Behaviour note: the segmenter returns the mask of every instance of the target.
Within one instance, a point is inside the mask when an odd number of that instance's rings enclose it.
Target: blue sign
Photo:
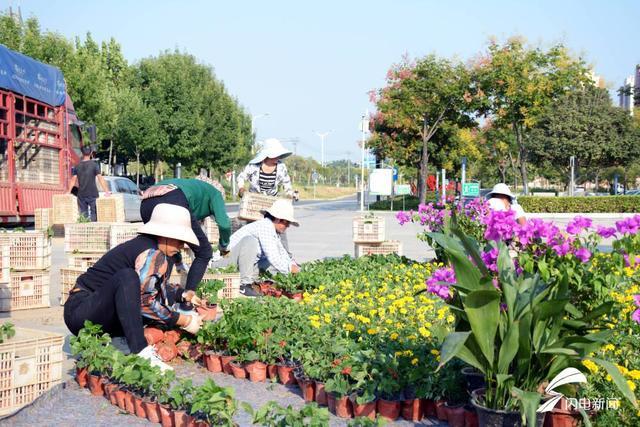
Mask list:
[[[398,180],[398,168],[394,167],[393,170],[393,180],[394,182]]]
[[[62,72],[57,68],[37,61],[29,57],[9,49],[0,43],[0,87],[29,97],[53,106],[63,105],[66,97],[66,88]]]

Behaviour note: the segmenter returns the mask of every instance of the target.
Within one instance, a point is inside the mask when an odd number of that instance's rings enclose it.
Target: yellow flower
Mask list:
[[[390,339],[396,341],[399,336],[398,334],[394,332],[395,333],[390,334]]]
[[[424,337],[428,337],[432,334],[431,333],[429,330],[424,327],[420,327],[419,330],[420,335]]]
[[[367,328],[367,333],[370,335],[374,335],[378,333],[377,328],[369,328],[368,330]]]
[[[453,323],[455,321],[455,317],[453,315],[449,315],[446,317],[446,321],[449,323]]]
[[[633,381],[629,380],[627,380],[627,383],[629,387],[632,390],[630,391],[635,391],[636,387],[636,385]]]
[[[439,350],[435,349],[433,349],[429,352],[433,355],[438,356],[440,354]]]
[[[640,370],[634,370],[636,369],[629,371],[628,374],[633,380],[640,380]]]
[[[347,331],[353,331],[355,330],[355,326],[354,325],[350,323],[346,323],[344,326],[344,329]]]
[[[595,363],[590,360],[583,360],[582,363],[590,372],[594,374],[598,372],[599,368],[598,367]]]
[[[414,358],[411,360],[411,364],[413,365],[417,365],[418,361],[418,358]]]
[[[603,350],[608,351],[610,351],[615,350],[615,346],[612,344],[608,344],[603,347]]]

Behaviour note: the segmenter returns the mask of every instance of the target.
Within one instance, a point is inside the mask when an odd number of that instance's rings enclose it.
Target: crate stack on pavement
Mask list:
[[[386,255],[394,253],[402,256],[402,246],[401,242],[393,240],[385,240],[385,218],[366,214],[357,216],[353,219],[353,230],[354,254],[356,258],[366,255]]]
[[[47,307],[50,307],[50,268],[52,264],[51,254],[52,248],[51,239],[45,230],[31,230],[27,231],[0,231],[0,312]]]
[[[64,245],[68,260],[68,266],[60,269],[60,277],[62,292],[60,303],[64,304],[70,290],[75,284],[78,277],[97,262],[99,258],[112,248],[137,236],[137,231],[141,223],[128,223],[120,222],[116,223],[96,222],[94,223],[85,223],[65,224],[65,240]]]

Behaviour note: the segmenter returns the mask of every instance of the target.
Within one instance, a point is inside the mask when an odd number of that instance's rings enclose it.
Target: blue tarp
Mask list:
[[[35,60],[29,57],[9,49],[0,43],[0,88],[12,91],[32,98],[53,106],[58,106],[64,104],[66,95],[66,88],[62,72],[57,68]]]

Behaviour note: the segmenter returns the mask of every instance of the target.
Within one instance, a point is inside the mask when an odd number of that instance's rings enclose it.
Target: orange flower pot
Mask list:
[[[353,411],[352,407],[351,402],[347,396],[340,397],[335,397],[335,415],[341,418],[353,418]]]
[[[87,386],[88,382],[88,372],[87,368],[76,368],[76,380],[81,388],[85,388]]]
[[[169,406],[165,405],[159,405],[159,409],[161,418],[161,423],[162,427],[174,427],[175,425],[173,417],[173,412]]]
[[[173,416],[174,426],[177,427],[186,427],[190,424],[191,420],[191,416],[184,410],[174,410],[173,412]]]
[[[91,375],[91,373],[88,377],[88,381],[90,390],[92,395],[97,396],[103,396],[104,394],[104,385],[102,379],[102,377],[97,375]]]
[[[202,320],[207,321],[212,321],[216,319],[217,313],[217,305],[213,304],[214,305],[209,305],[196,308],[197,313],[201,316]]]
[[[235,360],[236,356],[228,356],[224,355],[220,357],[223,372],[224,372],[229,375],[233,375],[230,364],[233,360]]]
[[[374,421],[376,417],[376,408],[377,404],[375,400],[364,404],[357,404],[355,400],[351,400],[353,411],[354,417],[366,417]]]
[[[247,372],[244,366],[241,364],[235,362],[231,362],[230,365],[232,372],[233,376],[238,379],[246,379],[247,377]]]
[[[281,365],[277,365],[277,372],[280,383],[284,385],[291,385],[297,383],[293,373],[294,368],[289,366]]]
[[[271,365],[267,365],[267,374],[268,378],[273,379],[277,379],[277,367],[278,366],[274,365],[269,364]]]
[[[262,382],[266,381],[267,373],[267,366],[265,363],[258,361],[252,361],[254,362],[247,363],[245,367],[249,375],[249,379],[253,382]]]
[[[303,398],[306,402],[313,402],[315,399],[315,381],[308,379],[299,379],[298,383],[301,389]]]
[[[328,397],[326,392],[324,383],[317,381],[315,383],[315,400],[318,405],[323,406],[327,406],[328,402]]]
[[[139,397],[134,395],[134,405],[135,415],[141,418],[145,418],[147,417],[145,409],[142,398]]]
[[[465,414],[464,407],[460,405],[461,406],[454,406],[450,407],[445,405],[445,409],[449,426],[454,427],[465,427]]]
[[[377,402],[377,410],[379,415],[391,421],[395,420],[399,417],[401,410],[401,401],[390,401],[383,399],[379,399]]]
[[[161,421],[160,405],[156,402],[145,401],[143,403],[147,419],[153,423],[160,423]]]
[[[445,407],[445,401],[443,400],[439,400],[435,402],[436,412],[437,419],[443,421],[447,421],[447,413]]]
[[[420,421],[423,417],[423,408],[421,399],[412,399],[403,401],[401,414],[403,419],[410,421]]]
[[[125,392],[124,400],[125,404],[125,407],[126,411],[133,415],[135,415],[135,402],[134,395],[130,392]]]
[[[216,373],[222,372],[222,364],[220,355],[212,352],[206,352],[204,356],[204,360],[206,368],[210,371]]]

